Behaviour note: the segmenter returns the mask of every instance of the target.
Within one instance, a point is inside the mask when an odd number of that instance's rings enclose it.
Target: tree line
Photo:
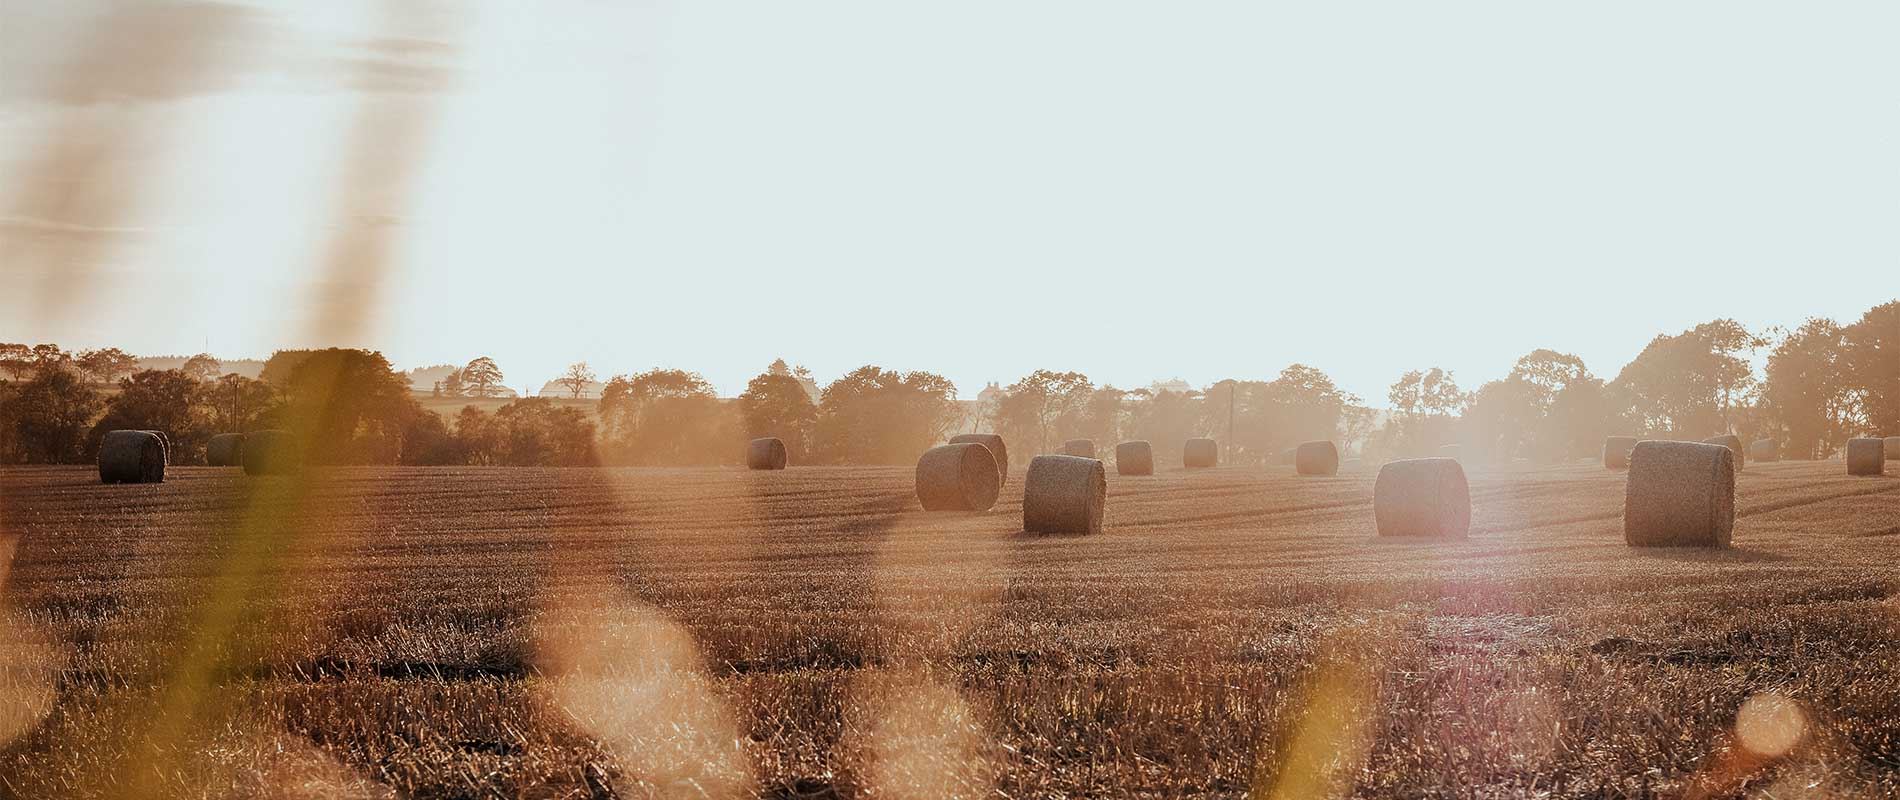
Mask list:
[[[1839,452],[1851,436],[1900,433],[1900,300],[1873,307],[1850,325],[1813,317],[1794,329],[1752,332],[1732,319],[1715,319],[1675,334],[1658,335],[1610,380],[1595,375],[1579,357],[1543,348],[1519,358],[1507,376],[1465,393],[1449,372],[1435,368],[1405,373],[1390,389],[1391,419],[1366,444],[1372,454],[1395,457],[1425,454],[1444,444],[1457,444],[1469,456],[1494,459],[1521,458],[1544,461],[1596,455],[1609,434],[1692,440],[1732,433],[1746,441],[1773,440],[1784,457],[1815,460]],[[1765,353],[1763,368],[1756,371],[1753,358]]]
[[[121,427],[166,431],[180,463],[195,463],[211,434],[284,427],[303,434],[311,460],[329,464],[612,465],[708,465],[738,463],[746,439],[772,435],[784,440],[794,464],[911,464],[922,451],[960,430],[990,428],[1023,452],[1051,452],[1067,439],[1150,440],[1164,459],[1177,459],[1182,441],[1205,435],[1222,440],[1235,463],[1270,463],[1302,441],[1333,438],[1371,460],[1427,455],[1454,443],[1468,459],[1550,461],[1595,455],[1608,434],[1697,439],[1725,433],[1776,440],[1788,458],[1826,458],[1856,434],[1900,432],[1900,300],[1875,307],[1851,324],[1812,318],[1793,330],[1753,331],[1724,318],[1655,338],[1611,379],[1603,379],[1575,355],[1539,348],[1518,359],[1506,376],[1467,392],[1447,369],[1425,368],[1403,373],[1388,389],[1388,411],[1374,410],[1314,366],[1291,364],[1269,380],[1227,379],[1198,390],[1098,386],[1083,373],[1038,370],[996,391],[972,413],[943,375],[867,365],[818,388],[807,370],[775,361],[734,400],[721,399],[700,374],[673,368],[612,376],[590,408],[580,400],[514,399],[491,412],[469,405],[446,417],[429,410],[380,353],[352,348],[274,352],[256,379],[220,371],[216,360],[202,353],[175,370],[138,370],[136,359],[113,348],[69,353],[54,345],[0,344],[0,463],[74,463],[92,460],[103,432]],[[503,378],[498,364],[481,356],[430,390],[434,396],[490,397]],[[558,380],[576,399],[596,375],[580,362]]]
[[[421,406],[405,379],[377,352],[351,349],[287,350],[272,354],[257,378],[218,372],[216,359],[198,355],[178,369],[136,370],[136,358],[112,384],[103,380],[114,376],[82,367],[85,357],[47,344],[21,350],[17,344],[0,347],[0,459],[0,463],[81,463],[93,460],[105,432],[116,429],[153,429],[167,433],[175,463],[200,463],[207,441],[216,433],[281,428],[299,432],[311,461],[330,464],[469,464],[580,465],[594,463],[594,426],[584,412],[539,398],[514,401],[491,413],[467,407],[451,422]]]

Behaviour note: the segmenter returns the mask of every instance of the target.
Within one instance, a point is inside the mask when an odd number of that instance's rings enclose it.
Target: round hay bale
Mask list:
[[[1738,471],[1745,468],[1746,454],[1746,449],[1739,436],[1730,434],[1706,438],[1702,443],[1719,445],[1729,448],[1735,457],[1735,467]]]
[[[1033,458],[1026,474],[1024,493],[1024,531],[1039,533],[1072,533],[1093,534],[1101,532],[1106,494],[1105,470],[1100,460],[1064,455],[1044,455]]]
[[[995,504],[999,491],[999,480],[995,457],[985,445],[974,443],[957,443],[935,447],[920,456],[916,469],[916,491],[923,508],[929,511],[987,511]]]
[[[151,431],[115,430],[109,432],[102,438],[98,456],[98,465],[101,482],[106,484],[127,483],[163,483],[166,464],[163,440]]]
[[[775,437],[763,437],[749,441],[745,460],[750,470],[784,470],[787,463],[787,450],[782,440]]]
[[[1000,435],[988,433],[972,433],[953,436],[948,442],[953,444],[972,443],[983,445],[990,450],[997,464],[999,479],[999,489],[1007,484],[1010,463],[1006,444]]]
[[[1885,460],[1900,460],[1900,436],[1885,437],[1883,441],[1883,448],[1885,455]]]
[[[1074,439],[1064,442],[1059,453],[1064,455],[1091,459],[1095,458],[1095,446],[1093,441],[1089,439]]]
[[[1778,442],[1770,437],[1751,442],[1748,447],[1747,459],[1763,463],[1780,461]]]
[[[1378,536],[1466,537],[1470,528],[1471,506],[1467,479],[1461,464],[1454,458],[1440,457],[1394,461],[1383,465],[1376,478],[1374,492],[1374,509]]]
[[[241,433],[223,433],[212,436],[208,441],[206,448],[206,462],[208,466],[221,467],[241,466],[242,462],[242,451],[245,436]]]
[[[1602,463],[1605,468],[1619,470],[1628,469],[1630,461],[1630,453],[1639,440],[1633,436],[1610,436],[1605,439],[1602,456]]]
[[[1460,460],[1462,451],[1461,446],[1456,444],[1441,445],[1437,450],[1438,457]]]
[[[1200,468],[1211,468],[1217,466],[1219,462],[1219,447],[1217,441],[1211,438],[1197,438],[1188,440],[1184,443],[1183,456],[1184,467],[1191,469]]]
[[[170,465],[171,445],[169,438],[165,432],[157,430],[144,430],[143,432],[152,434],[158,438],[162,447],[165,459],[165,464]]]
[[[1119,443],[1116,447],[1115,452],[1116,467],[1118,475],[1152,475],[1154,471],[1153,462],[1153,452],[1150,442],[1143,439]]]
[[[302,466],[302,453],[300,444],[290,432],[281,430],[263,430],[247,434],[242,451],[242,464],[246,474],[255,476],[294,473]]]
[[[1337,448],[1333,442],[1324,440],[1303,443],[1297,447],[1295,463],[1297,475],[1328,476],[1337,474],[1340,460]]]
[[[1715,444],[1672,441],[1641,441],[1630,450],[1624,518],[1626,542],[1632,546],[1676,546],[1727,547],[1730,541],[1735,515],[1735,453],[1727,447]]]
[[[1855,438],[1848,440],[1846,447],[1847,471],[1849,475],[1860,476],[1878,476],[1884,474],[1885,448],[1883,438]]]

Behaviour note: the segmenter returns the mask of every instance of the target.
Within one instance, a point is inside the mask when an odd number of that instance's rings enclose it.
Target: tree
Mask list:
[[[502,463],[511,466],[588,466],[596,463],[594,425],[580,409],[558,406],[546,398],[523,398],[504,405],[494,413],[494,428],[502,447]]]
[[[1222,460],[1233,464],[1259,460],[1269,444],[1271,433],[1267,426],[1264,410],[1267,382],[1255,380],[1224,379],[1206,388],[1198,407],[1202,415],[1195,426],[1195,436],[1213,436],[1226,448]]]
[[[88,439],[87,450],[94,451],[107,431],[124,429],[161,431],[166,434],[174,461],[182,462],[194,460],[209,435],[196,411],[195,404],[200,389],[198,381],[181,370],[142,370],[120,380],[118,393],[107,402],[104,416],[94,425]]]
[[[1846,387],[1857,395],[1868,431],[1883,434],[1900,430],[1900,299],[1874,307],[1843,331],[1844,379]]]
[[[1050,452],[1063,434],[1074,432],[1080,425],[1081,416],[1095,387],[1085,374],[1077,372],[1056,372],[1040,368],[1005,388],[993,412],[992,426],[1007,441],[1024,443],[1031,453]]]
[[[403,447],[400,463],[407,465],[443,465],[468,463],[458,453],[456,440],[441,415],[430,411],[424,411],[410,416],[403,430]]]
[[[1640,433],[1666,433],[1697,438],[1729,429],[1729,410],[1754,382],[1749,362],[1736,354],[1762,346],[1765,342],[1730,319],[1708,322],[1674,336],[1658,335],[1607,387],[1619,404],[1627,408]]]
[[[1602,438],[1609,434],[1612,414],[1601,380],[1593,376],[1580,357],[1547,349],[1537,349],[1520,358],[1505,379],[1523,384],[1512,395],[1528,406],[1511,414],[1528,426],[1524,434],[1528,455],[1547,461],[1600,452]]]
[[[31,348],[30,355],[33,366],[38,369],[46,369],[63,367],[71,363],[72,356],[56,345],[43,343],[35,345]]]
[[[1362,454],[1365,445],[1371,437],[1375,417],[1374,410],[1360,403],[1348,403],[1342,410],[1339,428],[1342,449],[1351,448],[1355,442],[1360,445]]]
[[[12,416],[18,410],[17,387],[12,381],[0,380],[0,465],[20,463],[23,459],[16,437],[16,424]]]
[[[182,371],[196,380],[203,381],[209,381],[217,378],[221,370],[221,362],[210,354],[200,353],[187,358],[181,367]]]
[[[277,391],[268,383],[233,373],[201,384],[199,392],[200,401],[208,410],[208,426],[212,432],[247,432],[265,427],[265,420],[278,402]]]
[[[304,442],[305,456],[314,463],[384,464],[401,462],[405,433],[417,414],[426,413],[409,392],[408,379],[393,370],[381,353],[365,350],[333,348],[308,352],[288,375],[285,391],[285,422]]]
[[[1270,430],[1267,446],[1281,448],[1294,446],[1303,441],[1339,438],[1341,418],[1346,408],[1360,403],[1359,398],[1338,388],[1327,374],[1317,369],[1298,363],[1288,366],[1273,380],[1264,385],[1260,401],[1262,421]]]
[[[1559,390],[1534,434],[1537,450],[1547,457],[1593,457],[1600,454],[1604,439],[1624,426],[1601,379],[1585,375]]]
[[[1724,318],[1697,326],[1693,331],[1707,342],[1713,358],[1713,381],[1719,394],[1719,409],[1723,419],[1723,433],[1734,429],[1729,414],[1755,383],[1752,367],[1748,359],[1739,355],[1745,353],[1751,354],[1768,344],[1763,336],[1749,331],[1734,320]]]
[[[1426,371],[1414,370],[1405,373],[1389,387],[1388,398],[1394,413],[1388,427],[1386,446],[1394,453],[1413,456],[1424,455],[1452,441],[1452,418],[1462,411],[1467,401],[1466,395],[1458,386],[1452,373],[1436,366]]]
[[[1813,458],[1824,455],[1843,444],[1852,427],[1856,398],[1848,374],[1850,367],[1845,332],[1839,324],[1827,319],[1810,318],[1794,331],[1783,336],[1770,353],[1766,361],[1761,403],[1776,437],[1785,443],[1784,453],[1792,458]]]
[[[101,407],[100,394],[75,375],[60,369],[42,369],[32,379],[16,384],[9,384],[11,398],[0,406],[0,420],[10,429],[13,454],[18,460],[30,463],[69,463],[84,460],[85,433]]]
[[[1539,390],[1527,380],[1507,378],[1488,382],[1475,391],[1461,420],[1459,442],[1464,457],[1474,463],[1491,462],[1507,462],[1524,452],[1524,448],[1541,417],[1537,409]]]
[[[560,385],[569,390],[572,398],[578,399],[588,386],[596,381],[596,376],[589,366],[587,362],[583,361],[568,366],[566,370],[556,382]]]
[[[869,464],[912,464],[925,449],[942,440],[962,416],[953,385],[944,377],[924,371],[901,373],[867,365],[845,375],[824,388],[819,405],[819,416],[814,427],[814,460],[836,463]]]
[[[1574,355],[1541,348],[1519,358],[1507,376],[1507,380],[1519,380],[1525,383],[1533,403],[1539,413],[1547,412],[1558,394],[1575,382],[1589,379],[1591,374],[1581,359]]]
[[[696,373],[670,369],[656,369],[633,376],[617,376],[608,382],[598,406],[608,457],[618,463],[667,465],[712,464],[735,460],[738,456],[731,427],[733,422],[704,378]]]
[[[1090,439],[1110,447],[1121,440],[1124,418],[1123,402],[1127,393],[1110,385],[1095,390],[1088,395],[1075,419],[1074,425],[1063,432],[1064,437]]]
[[[456,416],[454,426],[454,440],[455,464],[489,465],[499,463],[502,457],[503,445],[501,431],[491,416],[483,412],[477,406],[469,405],[462,408]]]
[[[1186,440],[1202,433],[1200,415],[1201,395],[1197,392],[1185,393],[1162,390],[1138,389],[1128,393],[1133,401],[1127,411],[1124,428],[1130,438],[1150,441],[1157,459],[1170,463],[1180,463],[1182,445]]]
[[[0,371],[4,371],[12,378],[17,380],[30,374],[34,369],[33,349],[25,344],[15,343],[0,343]]]
[[[458,368],[449,371],[437,384],[439,396],[457,397],[465,395],[465,387],[463,379],[463,370]]]
[[[99,384],[112,384],[122,375],[130,374],[137,369],[137,358],[117,348],[104,348],[84,351],[73,358],[73,364],[81,373]]]
[[[504,378],[502,372],[491,357],[481,356],[472,360],[461,369],[460,382],[467,387],[474,397],[491,397],[495,388],[501,384]]]
[[[819,411],[811,401],[801,383],[789,371],[775,372],[769,369],[766,373],[752,378],[738,400],[739,412],[747,439],[774,436],[784,441],[790,456],[794,462],[804,461],[808,455],[811,436]]]
[[[292,373],[304,362],[320,351],[319,350],[280,350],[273,352],[260,370],[259,379],[281,389],[288,385]]]

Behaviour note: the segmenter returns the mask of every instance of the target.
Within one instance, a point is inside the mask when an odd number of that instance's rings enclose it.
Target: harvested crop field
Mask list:
[[[85,468],[0,469],[0,529],[14,544],[4,591],[0,785],[9,796],[359,796],[366,797],[885,796],[1476,795],[1900,795],[1900,582],[1891,566],[1900,537],[1900,477],[1851,478],[1839,462],[1750,464],[1740,475],[1732,550],[1631,549],[1622,542],[1623,474],[1585,466],[1473,474],[1469,540],[1380,539],[1374,534],[1371,471],[1319,478],[1228,467],[1109,479],[1107,525],[1099,537],[1023,535],[1020,468],[984,515],[919,511],[910,467],[663,470],[388,468],[313,470],[301,478],[246,478],[233,470],[171,468],[164,484],[104,486]]]

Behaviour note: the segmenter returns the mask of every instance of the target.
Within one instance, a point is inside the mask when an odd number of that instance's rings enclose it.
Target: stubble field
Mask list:
[[[1022,534],[1020,465],[989,514],[922,513],[907,468],[797,468],[774,474],[736,470],[322,469],[299,479],[248,479],[232,470],[173,468],[162,486],[104,486],[85,468],[0,468],[0,530],[13,550],[0,619],[0,791],[14,797],[1267,796],[1897,796],[1900,792],[1900,587],[1891,565],[1900,532],[1900,477],[1848,478],[1839,462],[1752,464],[1741,474],[1733,550],[1631,550],[1621,540],[1623,475],[1587,465],[1473,474],[1474,534],[1462,542],[1381,541],[1372,534],[1372,472],[1319,479],[1238,467],[1111,480],[1107,527],[1096,538]]]

